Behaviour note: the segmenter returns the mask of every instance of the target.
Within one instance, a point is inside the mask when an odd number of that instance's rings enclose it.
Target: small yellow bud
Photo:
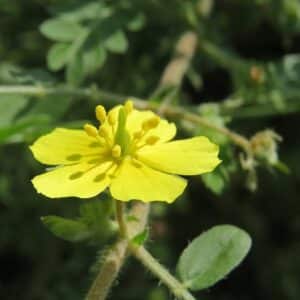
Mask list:
[[[134,107],[133,105],[133,101],[129,100],[127,100],[124,105],[125,110],[127,114],[131,113],[132,112]]]
[[[146,143],[146,144],[153,145],[159,140],[159,137],[157,136],[149,136],[148,138],[147,136]]]
[[[97,105],[99,106],[96,106],[95,112],[97,120],[101,123],[103,123],[106,119],[106,114],[107,116],[105,108],[101,105]]]
[[[157,127],[160,121],[160,118],[158,116],[154,116],[147,120],[142,123],[142,128],[146,131],[154,128]]]
[[[116,144],[117,145],[114,145],[111,151],[112,157],[117,158],[119,158],[121,155],[121,149],[120,145]]]
[[[84,127],[84,129],[87,134],[88,135],[92,137],[96,137],[98,135],[98,131],[96,127],[92,125],[89,124],[85,124]]]

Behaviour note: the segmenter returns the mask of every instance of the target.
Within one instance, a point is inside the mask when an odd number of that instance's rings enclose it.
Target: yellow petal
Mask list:
[[[132,136],[137,132],[141,131],[143,122],[157,116],[156,114],[151,111],[142,111],[134,110],[128,115],[127,122],[127,129],[131,136]],[[176,134],[176,127],[174,123],[170,123],[167,121],[163,119],[162,118],[156,128],[151,129],[144,137],[144,141],[148,136],[156,136],[160,137],[159,142],[165,142],[171,140]]]
[[[183,175],[195,175],[211,171],[221,162],[218,158],[218,154],[219,150],[218,146],[209,141],[209,139],[205,137],[196,137],[188,139],[176,141],[142,148],[138,151],[138,159],[151,167],[164,172]]]
[[[92,165],[87,163],[58,167],[53,170],[37,176],[32,179],[32,182],[36,190],[40,193],[50,198],[74,197],[85,198],[89,198],[95,196],[104,190],[109,184],[111,179],[110,178],[106,172],[113,163],[108,161],[99,165]]]
[[[182,194],[186,186],[186,180],[180,177],[163,173],[155,170],[137,161],[127,157],[122,163],[110,186],[110,191],[113,197],[121,201],[140,200],[145,202],[156,201],[164,201],[169,203],[174,201],[178,196]]]
[[[39,138],[30,148],[35,158],[42,163],[50,165],[73,164],[76,162],[82,161],[85,157],[89,159],[98,155],[100,155],[103,150],[96,138],[89,137],[84,130],[74,130],[58,128],[53,131]]]

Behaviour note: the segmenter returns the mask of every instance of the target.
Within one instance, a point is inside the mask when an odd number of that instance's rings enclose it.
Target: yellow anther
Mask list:
[[[124,105],[125,110],[127,114],[131,113],[132,112],[134,107],[133,102],[132,100],[127,100]]]
[[[101,126],[100,125],[99,132],[98,130],[100,136],[104,138],[104,139],[108,139],[109,137],[109,135],[108,128]]]
[[[119,158],[121,155],[121,151],[122,153],[120,145],[116,144],[117,145],[114,145],[111,151],[111,153],[112,157],[117,158]]]
[[[153,145],[159,140],[159,137],[157,136],[149,136],[148,138],[147,136],[146,143],[146,144]]]
[[[141,137],[145,134],[144,133],[143,131],[138,131],[133,134],[134,139],[138,139],[143,138]]]
[[[92,137],[96,137],[98,135],[98,131],[96,127],[92,125],[89,124],[85,124],[84,127],[84,129],[87,134],[88,135]]]
[[[115,114],[111,112],[108,114],[108,121],[111,126],[115,125],[117,122],[117,114]]]
[[[106,119],[107,114],[105,108],[101,105],[97,105],[99,106],[96,106],[95,112],[97,120],[101,123],[103,123]]]
[[[160,118],[158,116],[154,116],[150,118],[142,123],[142,128],[146,131],[154,128],[157,127],[160,121]]]

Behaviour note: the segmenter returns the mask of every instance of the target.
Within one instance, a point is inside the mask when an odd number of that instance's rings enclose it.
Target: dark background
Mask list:
[[[110,54],[102,68],[87,77],[79,84],[83,86],[96,82],[101,87],[117,93],[146,97],[158,83],[162,70],[172,55],[172,50],[177,39],[185,30],[196,30],[199,35],[200,48],[193,61],[193,69],[202,81],[200,87],[187,76],[184,80],[182,90],[184,103],[197,105],[207,102],[219,103],[234,94],[244,99],[245,105],[225,113],[221,117],[232,117],[228,127],[248,136],[266,128],[272,128],[283,137],[278,156],[290,169],[290,174],[286,175],[270,167],[262,166],[257,169],[258,189],[251,193],[245,186],[246,174],[239,168],[232,172],[224,190],[217,195],[204,185],[199,178],[192,178],[187,193],[173,205],[157,204],[153,205],[152,234],[148,246],[159,260],[173,270],[180,253],[187,243],[204,230],[218,224],[234,224],[248,231],[253,240],[253,247],[249,255],[240,267],[213,288],[199,293],[198,299],[238,300],[259,299],[298,300],[300,296],[300,244],[299,240],[300,226],[300,162],[299,117],[298,113],[300,88],[300,4],[296,1],[229,1],[216,0],[209,15],[197,12],[198,19],[194,22],[188,9],[194,11],[198,4],[208,3],[213,1],[186,1],[186,7],[178,1],[165,1],[161,4],[156,1],[129,1],[146,15],[146,23],[140,31],[127,33],[129,48],[125,54]],[[85,242],[74,244],[58,239],[45,228],[40,220],[41,216],[55,214],[68,217],[76,216],[80,200],[70,199],[53,201],[37,195],[30,182],[31,178],[42,171],[43,167],[34,160],[28,148],[36,136],[55,127],[92,118],[94,104],[84,99],[71,99],[67,105],[59,98],[54,97],[45,101],[43,116],[49,114],[51,121],[44,123],[34,122],[26,130],[1,140],[0,157],[0,299],[11,300],[18,299],[31,300],[82,299],[94,276],[90,268],[96,258],[96,252],[106,246],[89,246]],[[50,76],[50,82],[64,82],[64,72],[47,72],[46,55],[52,42],[41,34],[37,27],[52,15],[60,1],[34,0],[27,1],[1,0],[0,5],[0,79],[2,84],[35,84],[38,76]],[[126,300],[163,300],[172,298],[168,291],[135,261],[131,258],[124,268],[111,294],[111,299]],[[258,65],[265,69],[266,82],[260,85],[249,81],[249,74],[243,74],[253,65]],[[214,43],[227,62],[223,63],[220,58],[201,48],[202,38]],[[293,54],[296,62],[293,66],[293,77],[280,68],[289,54]],[[26,107],[19,111],[11,125],[29,111],[40,99],[30,98]],[[284,109],[276,109],[276,104],[271,98],[274,91],[278,92]],[[238,149],[232,145],[225,145],[232,153],[231,160],[238,164]],[[65,107],[58,113],[48,108],[54,103]],[[268,74],[270,65],[275,68],[276,80]],[[235,68],[233,63],[240,60],[242,67]],[[2,108],[0,118],[6,114],[6,109]],[[266,106],[272,111],[264,113]],[[34,77],[25,80],[26,74]],[[0,95],[0,102],[6,96]]]

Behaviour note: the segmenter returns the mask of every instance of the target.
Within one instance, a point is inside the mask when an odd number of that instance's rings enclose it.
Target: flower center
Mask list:
[[[100,145],[107,149],[107,155],[115,160],[119,161],[127,156],[136,157],[136,151],[147,145],[154,145],[159,141],[159,137],[155,135],[151,135],[151,131],[159,125],[160,119],[157,115],[146,119],[142,122],[140,130],[138,130],[132,134],[130,134],[126,126],[128,117],[133,111],[133,103],[129,99],[124,105],[120,107],[118,111],[113,110],[107,113],[104,107],[100,105],[97,106],[95,111],[97,120],[101,123],[99,129],[94,126],[87,124],[83,127],[88,135],[97,139]]]

